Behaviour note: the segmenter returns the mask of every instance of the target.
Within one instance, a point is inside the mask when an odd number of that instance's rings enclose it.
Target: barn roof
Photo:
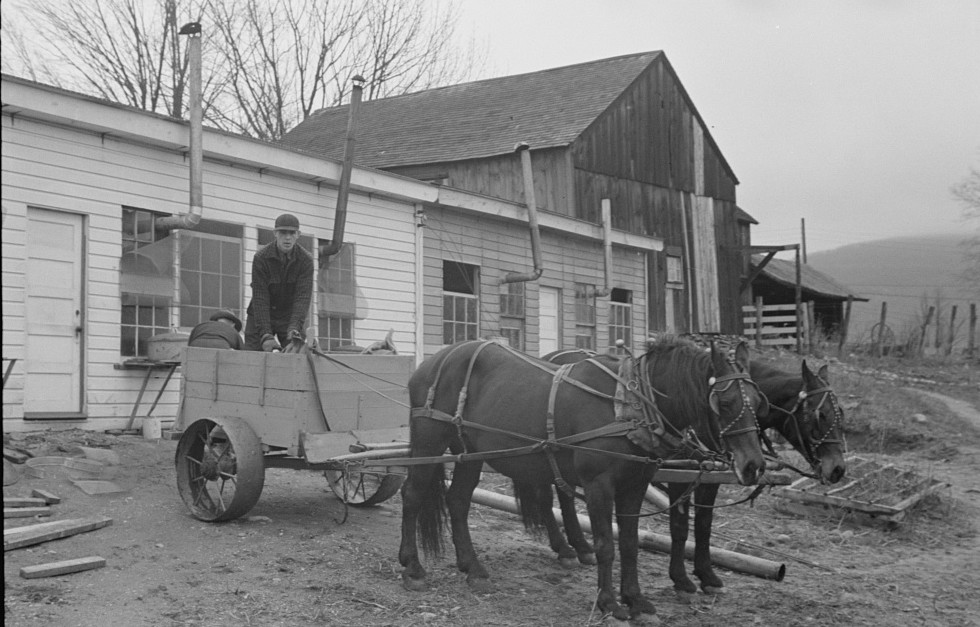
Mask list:
[[[663,54],[659,51],[651,51],[529,73],[447,86],[399,96],[362,102],[358,115],[356,162],[365,166],[383,168],[484,158],[513,152],[516,142],[526,141],[535,149],[570,145],[652,63]],[[285,135],[281,141],[294,148],[337,158],[342,157],[349,105],[318,110]]]
[[[856,294],[848,287],[838,282],[834,279],[806,264],[801,264],[801,286],[803,290],[813,295],[843,300],[850,297],[854,300],[867,302],[869,299]],[[771,258],[760,274],[786,287],[796,287],[796,267],[795,262],[776,258]],[[755,268],[760,264],[765,255],[755,254],[752,258],[752,263]]]

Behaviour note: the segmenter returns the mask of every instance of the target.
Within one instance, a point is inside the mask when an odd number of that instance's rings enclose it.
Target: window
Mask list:
[[[317,278],[317,291],[319,344],[323,350],[333,350],[354,344],[353,331],[353,321],[356,316],[355,245],[351,243],[345,243],[337,254],[329,257],[320,256]],[[330,244],[330,240],[318,240],[318,245],[323,246]]]
[[[159,219],[167,216],[134,207],[122,207],[121,301],[120,354],[124,357],[143,357],[147,355],[147,340],[150,336],[168,331],[176,319],[179,326],[189,328],[209,318],[216,309],[229,309],[242,318],[242,227],[209,220],[201,220],[194,230],[171,230],[160,228]],[[180,260],[179,289],[174,280],[176,258]]]
[[[525,350],[525,282],[520,282],[500,284],[500,335],[506,338],[512,348],[523,351]]]
[[[575,347],[587,350],[595,350],[595,325],[596,311],[595,300],[596,296],[594,285],[579,283],[575,283]]]
[[[198,230],[193,231],[183,230],[179,234],[181,247],[180,264],[180,327],[193,327],[209,318],[216,309],[227,309],[242,317],[242,244],[240,232],[237,237]]]
[[[156,221],[160,214],[132,207],[122,207],[122,256],[120,262],[121,307],[120,330],[120,355],[124,357],[138,357],[147,355],[147,339],[153,335],[166,332],[170,329],[170,310],[174,291],[173,270],[173,256],[176,243],[174,238],[168,231],[156,229]]]
[[[670,255],[666,255],[666,267],[667,273],[666,282],[673,288],[682,288],[684,280],[683,275],[683,266],[680,256]]]
[[[460,341],[477,339],[479,332],[478,305],[478,266],[450,261],[443,261],[443,344],[450,344]]]
[[[616,341],[622,339],[626,347],[632,346],[632,293],[628,290],[613,288],[611,295],[609,322],[609,347],[619,354],[626,353],[621,349],[616,349]]]

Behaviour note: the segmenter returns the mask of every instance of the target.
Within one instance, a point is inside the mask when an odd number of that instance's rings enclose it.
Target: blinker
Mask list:
[[[714,377],[710,377],[708,381],[708,385],[710,386],[714,386],[716,382],[716,378]]]

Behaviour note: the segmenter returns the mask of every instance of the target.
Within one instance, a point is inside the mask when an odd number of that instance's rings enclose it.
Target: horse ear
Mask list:
[[[805,380],[812,379],[814,375],[808,366],[805,359],[803,359],[801,367],[802,375]]]
[[[735,350],[735,358],[745,372],[749,370],[750,362],[750,353],[747,344],[743,341],[738,344]]]
[[[819,369],[818,373],[818,377],[829,384],[829,370],[826,364]]]
[[[720,415],[720,409],[719,402],[717,394],[709,394],[709,404],[712,410],[716,415]]]
[[[727,372],[725,355],[717,349],[715,342],[712,340],[710,343],[710,349],[711,359],[715,374],[719,375]]]

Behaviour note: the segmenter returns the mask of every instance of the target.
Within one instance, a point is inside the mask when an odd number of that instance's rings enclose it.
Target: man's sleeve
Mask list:
[[[305,331],[305,323],[310,307],[312,295],[314,269],[311,257],[307,257],[301,269],[297,278],[295,295],[290,318],[289,328],[298,330],[303,334]]]
[[[251,305],[252,309],[251,315],[255,318],[255,327],[257,334],[261,337],[273,333],[271,322],[269,291],[268,287],[269,283],[267,264],[257,255],[253,258],[251,283],[252,295]]]

